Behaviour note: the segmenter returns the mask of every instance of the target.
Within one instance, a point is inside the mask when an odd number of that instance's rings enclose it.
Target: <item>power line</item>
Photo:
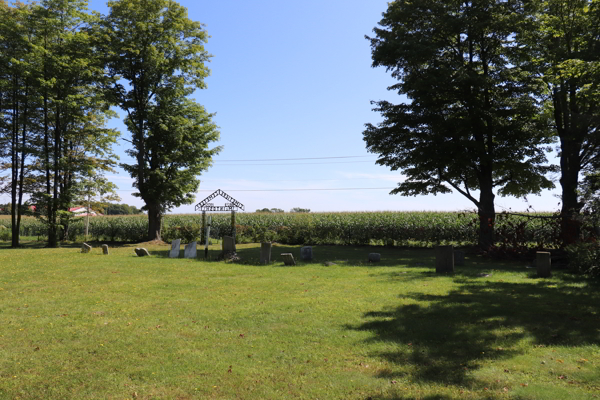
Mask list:
[[[293,158],[271,159],[254,159],[232,160],[215,160],[222,162],[243,162],[266,161],[286,161],[309,160],[330,159],[353,158],[362,158],[373,157],[371,156],[331,156],[327,157],[320,157],[298,158]]]
[[[327,162],[305,163],[290,163],[278,164],[274,163],[264,164],[220,164],[216,163],[216,166],[286,166],[303,165],[307,165],[330,164],[339,164],[362,163],[371,163],[374,161],[346,161],[342,162]]]
[[[373,178],[365,178],[361,178],[329,179],[302,179],[292,180],[288,179],[274,180],[248,180],[253,183],[272,182],[304,182],[327,181],[353,181],[362,180],[360,181],[367,180],[383,180],[381,179]],[[223,182],[223,179],[201,179],[201,182]],[[236,180],[232,179],[225,179],[228,180]]]
[[[369,188],[316,188],[294,189],[237,189],[239,190],[234,189],[224,190],[222,191],[229,192],[273,192],[296,191],[338,191],[361,190],[391,190],[395,188],[383,187],[371,187]],[[218,189],[202,189],[198,192],[213,192]]]

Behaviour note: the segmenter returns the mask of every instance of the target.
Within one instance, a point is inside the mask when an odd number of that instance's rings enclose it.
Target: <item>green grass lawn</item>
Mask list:
[[[256,244],[237,247],[244,264],[167,258],[169,246],[149,246],[152,257],[136,258],[132,246],[113,247],[105,257],[97,245],[90,254],[80,254],[78,247],[9,249],[7,244],[0,245],[0,399],[429,399],[600,399],[600,287],[558,270],[551,279],[536,279],[523,262],[503,263],[470,256],[452,277],[435,275],[433,250],[354,247],[314,247],[315,262],[284,268],[278,254],[291,251],[298,257],[299,247],[274,246],[275,261],[269,266],[258,266],[259,250]],[[371,265],[366,262],[369,251],[382,253],[381,263]],[[218,252],[216,245],[210,255],[214,261]],[[327,260],[337,265],[324,266]]]

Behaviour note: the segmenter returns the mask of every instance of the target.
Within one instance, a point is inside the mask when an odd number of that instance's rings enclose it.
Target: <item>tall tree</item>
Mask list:
[[[57,247],[61,226],[63,230],[63,240],[70,215],[68,211],[73,199],[75,182],[91,168],[98,170],[110,170],[116,161],[111,146],[116,140],[117,132],[104,127],[106,118],[111,115],[108,102],[99,88],[105,78],[102,61],[92,47],[90,41],[90,27],[95,18],[86,12],[87,0],[44,0],[33,8],[38,39],[33,49],[38,55],[37,67],[40,77],[39,97],[41,101],[39,122],[40,144],[38,169],[40,190],[33,194],[41,217],[48,227],[48,247]]]
[[[522,68],[525,54],[514,42],[515,31],[524,23],[522,5],[519,1],[483,0],[468,1],[450,0],[398,0],[388,4],[388,8],[370,40],[374,67],[383,66],[400,82],[388,88],[408,97],[404,103],[396,104],[378,100],[375,110],[382,114],[384,120],[377,125],[367,124],[364,136],[368,150],[379,155],[377,163],[403,172],[407,178],[391,193],[407,195],[447,193],[455,190],[470,200],[477,208],[480,222],[479,245],[486,250],[494,244],[495,194],[521,196],[554,186],[544,175],[551,168],[543,165],[546,161],[544,145],[551,142],[547,121],[539,117],[541,105],[536,101],[542,90],[542,83]]]
[[[143,209],[148,211],[149,227],[148,240],[160,239],[161,222],[163,214],[172,207],[192,203],[194,199],[193,194],[199,186],[198,175],[210,165],[211,158],[219,151],[219,147],[209,149],[209,143],[218,140],[218,130],[211,120],[211,116],[203,108],[187,98],[197,88],[205,88],[204,79],[210,72],[205,65],[210,57],[203,47],[208,37],[200,23],[192,21],[187,17],[187,10],[172,0],[120,0],[108,2],[110,12],[105,21],[105,28],[97,46],[106,54],[108,74],[119,79],[114,85],[112,93],[116,101],[127,114],[126,125],[132,136],[131,142],[133,146],[128,152],[134,159],[134,163],[123,166],[135,180],[134,186],[145,203]]]
[[[531,52],[533,70],[544,79],[548,89],[548,108],[553,117],[555,131],[559,141],[560,171],[560,183],[562,191],[562,242],[567,245],[577,240],[579,235],[579,223],[577,217],[583,206],[579,193],[582,172],[590,170],[594,161],[598,159],[600,150],[600,0],[546,0],[531,2],[530,16],[528,28],[518,35],[517,40]]]
[[[0,166],[1,170],[10,170],[10,177],[0,186],[0,191],[10,193],[11,201],[12,247],[19,247],[19,235],[22,212],[23,197],[27,189],[25,178],[28,173],[29,168],[26,164],[28,156],[32,153],[33,123],[36,106],[36,74],[31,62],[33,57],[32,46],[35,37],[31,24],[31,6],[19,3],[14,6],[10,6],[2,0],[0,7],[0,108],[2,115],[0,123],[0,135],[2,142],[2,146],[8,153],[1,155],[8,161]]]

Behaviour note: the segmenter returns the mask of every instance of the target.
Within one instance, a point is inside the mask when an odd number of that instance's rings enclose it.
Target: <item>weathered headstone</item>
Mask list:
[[[261,242],[260,263],[262,264],[266,264],[270,263],[271,259],[271,255],[272,245],[270,242],[263,242],[262,244]]]
[[[197,243],[198,242],[194,241],[185,246],[184,253],[184,258],[191,258],[195,259],[197,256]]]
[[[454,250],[454,265],[459,266],[460,266],[464,265],[465,261],[465,255],[464,251],[460,250]]]
[[[88,245],[87,243],[83,243],[81,249],[81,253],[89,253],[91,251],[92,247],[93,246]]]
[[[368,261],[371,262],[378,262],[381,260],[381,256],[380,253],[369,253],[368,257]]]
[[[312,246],[305,246],[303,247],[302,247],[300,252],[301,260],[304,261],[312,261],[313,257],[312,248]]]
[[[284,265],[289,266],[295,266],[296,264],[294,259],[292,253],[281,253],[282,258],[283,256]]]
[[[107,244],[103,244],[102,246],[103,254],[105,255],[109,255],[109,249]]]
[[[435,246],[436,268],[436,273],[443,273],[454,272],[454,250],[452,245],[447,246]]]
[[[136,247],[135,252],[139,257],[148,256],[150,255],[146,248],[137,248]]]
[[[224,236],[223,240],[222,247],[223,254],[234,253],[235,253],[236,250],[235,245],[235,239],[232,237],[228,236]]]
[[[177,258],[179,257],[180,249],[181,239],[176,239],[172,241],[171,249],[169,255],[170,258]]]
[[[536,254],[536,265],[537,275],[540,277],[551,277],[551,252],[542,252],[538,251]]]

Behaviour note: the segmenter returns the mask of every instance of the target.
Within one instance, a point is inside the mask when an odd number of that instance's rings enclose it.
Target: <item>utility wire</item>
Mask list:
[[[310,163],[312,162],[306,163],[287,163],[279,164],[275,163],[263,164],[226,164],[214,163],[218,166],[283,166],[306,165],[329,164],[339,164],[362,163],[371,163],[374,161],[345,161],[341,162],[320,162]]]
[[[326,157],[321,157],[299,158],[293,158],[271,159],[254,159],[232,160],[214,160],[217,162],[244,162],[267,161],[286,161],[309,160],[331,159],[352,158],[362,158],[373,157],[371,156],[330,156]]]
[[[225,192],[276,192],[299,191],[340,191],[363,190],[391,190],[395,188],[387,187],[368,187],[366,188],[309,188],[287,189],[232,189],[222,190]],[[218,189],[201,189],[197,192],[213,192]],[[122,192],[132,192],[138,190],[116,190]]]
[[[273,192],[296,191],[338,191],[361,190],[391,190],[395,188],[383,187],[370,187],[368,188],[317,188],[295,189],[256,189],[222,190],[228,192]],[[217,189],[212,190],[208,189],[202,189],[198,192],[213,192]]]

